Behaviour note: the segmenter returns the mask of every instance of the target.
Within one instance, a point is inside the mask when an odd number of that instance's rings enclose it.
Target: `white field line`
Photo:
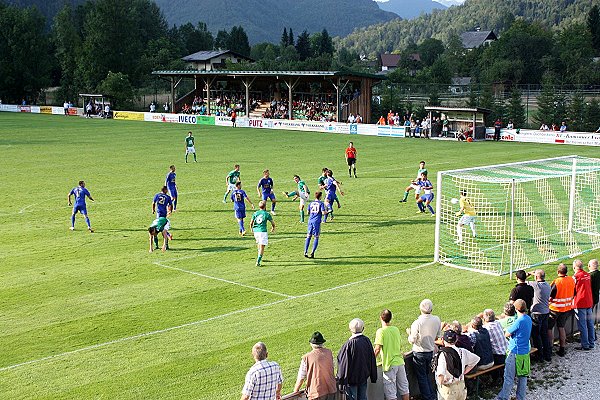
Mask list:
[[[288,298],[294,298],[295,296],[285,294],[253,286],[229,280],[222,278],[215,277],[197,272],[184,269],[167,265],[159,262],[154,262],[153,264],[164,268],[198,276],[204,278],[218,281],[246,288],[264,292]]]
[[[353,282],[293,297],[289,297],[265,304],[250,307],[215,316],[205,319],[191,322],[159,330],[142,333],[105,342],[69,351],[24,362],[0,368],[0,372],[59,358],[112,345],[160,334],[225,318],[235,315],[246,313],[252,311],[269,307],[282,303],[304,298],[310,297],[324,293],[329,292],[372,281],[420,269],[435,264],[434,262],[430,262],[415,267],[390,273]]]

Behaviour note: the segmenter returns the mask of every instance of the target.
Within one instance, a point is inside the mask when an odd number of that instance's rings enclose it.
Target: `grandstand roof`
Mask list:
[[[432,106],[426,106],[423,108],[427,111],[452,112],[460,112],[477,113],[481,113],[488,114],[492,111],[489,109],[478,107],[454,107]]]
[[[387,78],[378,75],[366,73],[350,71],[243,71],[221,70],[204,71],[202,70],[161,70],[152,72],[153,75],[170,76],[245,76],[256,77],[260,76],[265,77],[293,76],[300,77],[346,77],[369,78],[377,80],[382,80]]]

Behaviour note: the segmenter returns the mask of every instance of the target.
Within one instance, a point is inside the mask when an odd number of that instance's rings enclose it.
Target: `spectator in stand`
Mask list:
[[[594,317],[592,313],[593,300],[592,295],[591,278],[589,273],[584,270],[582,260],[576,259],[573,264],[575,287],[574,307],[576,313],[578,329],[579,329],[581,346],[576,348],[576,350],[592,350],[595,346],[595,334]]]
[[[350,114],[347,120],[348,123],[350,124],[355,123],[356,119],[354,115],[352,114]]]
[[[357,113],[355,122],[358,124],[363,122],[362,120],[362,116],[361,118],[360,114]]]
[[[394,115],[392,111],[393,110],[389,110],[389,111],[387,115],[387,124],[390,125],[394,125]]]
[[[167,113],[169,112],[170,106],[169,108],[169,103],[167,102],[165,102],[163,106],[164,112]]]
[[[567,126],[565,121],[562,121],[562,123],[560,127],[560,132],[566,132],[567,130]]]
[[[485,370],[493,367],[494,363],[493,351],[491,342],[490,335],[487,329],[483,328],[483,319],[477,316],[473,318],[468,327],[468,335],[473,345],[474,353],[481,358],[480,359],[477,366],[478,370]]]
[[[534,289],[534,295],[532,307],[530,311],[530,315],[532,319],[532,336],[533,346],[537,348],[538,352],[536,356],[537,360],[550,362],[552,354],[552,343],[547,336],[549,312],[549,300],[551,291],[551,287],[545,280],[545,271],[541,269],[537,269],[533,274],[527,272],[527,276],[535,276],[535,282],[526,282]]]
[[[575,283],[573,279],[567,276],[568,269],[565,264],[561,263],[558,267],[557,272],[558,276],[551,284],[551,292],[549,302],[550,313],[548,327],[549,339],[552,343],[554,339],[553,330],[555,324],[557,326],[559,334],[559,349],[556,354],[561,357],[565,356],[566,336],[565,326],[567,318],[572,314],[574,294],[575,292]]]
[[[412,345],[413,357],[413,367],[415,371],[421,395],[424,400],[436,400],[436,394],[435,389],[431,383],[431,364],[436,339],[441,336],[441,322],[439,317],[432,315],[433,303],[428,299],[424,299],[420,304],[421,315],[412,324],[410,328],[407,328],[408,340]]]
[[[549,130],[555,131],[559,131],[559,127],[555,124],[554,123],[551,125],[551,129]]]
[[[518,299],[523,299],[526,303],[528,311],[530,310],[533,303],[534,293],[534,288],[527,284],[526,279],[528,274],[523,270],[518,270],[516,273],[516,277],[517,283],[510,293],[509,300],[514,301]]]
[[[411,123],[409,119],[405,119],[404,121],[405,133],[405,137],[410,137],[411,131]]]
[[[156,104],[153,102],[152,101],[149,107],[150,112],[152,113],[156,112]]]
[[[479,361],[479,357],[466,349],[457,346],[457,333],[452,330],[446,330],[443,335],[443,346],[437,356],[437,362],[434,373],[438,391],[438,400],[466,400],[467,392],[464,381],[464,375],[471,371],[475,367]]]
[[[593,308],[595,308],[599,301],[600,293],[600,273],[598,270],[598,259],[593,259],[588,262],[588,268],[591,279],[592,292],[593,304]]]
[[[509,302],[505,303],[503,310],[503,314],[499,320],[498,320],[504,330],[505,330],[515,322],[517,318],[516,313],[516,311],[513,303],[509,301]]]
[[[377,123],[377,125],[386,125],[386,121],[384,117],[385,116],[381,116]]]
[[[548,131],[549,129],[548,125],[544,123],[542,123],[539,129],[540,130],[544,131]]]
[[[375,383],[377,379],[377,373],[376,360],[371,342],[368,337],[363,335],[364,327],[364,322],[360,319],[356,318],[349,322],[349,328],[352,335],[341,348],[337,355],[338,367],[338,384],[345,392],[348,400],[367,400],[367,381],[370,377],[371,382]]]
[[[306,381],[306,391],[307,399],[312,400],[334,400],[337,389],[334,371],[333,356],[332,351],[324,347],[325,340],[320,332],[314,332],[309,342],[313,350],[302,357],[294,392],[298,392],[302,386]]]
[[[499,118],[495,121],[494,126],[494,141],[500,141],[502,124],[501,120]]]
[[[462,325],[456,320],[448,324],[442,323],[442,331],[452,330],[452,331],[456,332],[457,336],[456,346],[467,350],[473,353],[473,346],[471,341],[468,336],[463,334]],[[443,342],[438,339],[436,342],[439,346],[443,346]]]
[[[245,383],[242,392],[241,400],[279,400],[281,397],[281,388],[283,379],[280,367],[276,362],[267,360],[268,354],[265,343],[259,342],[252,347],[252,353],[255,363],[246,374]]]
[[[514,125],[512,120],[509,120],[508,124],[507,125],[507,129],[511,130],[514,129]]]
[[[376,332],[374,352],[378,365],[382,365],[383,377],[384,396],[385,400],[397,400],[397,393],[400,393],[403,400],[409,400],[409,387],[404,364],[404,357],[400,347],[401,339],[401,335],[398,328],[391,325],[392,311],[385,309],[380,314],[381,327]]]
[[[507,348],[507,342],[504,334],[504,330],[500,322],[496,319],[494,311],[491,309],[484,310],[482,318],[484,323],[483,326],[489,333],[490,340],[492,348],[494,366],[504,364]]]
[[[498,395],[497,400],[509,400],[514,384],[515,376],[517,379],[517,383],[516,400],[526,400],[527,378],[530,372],[530,356],[529,358],[530,346],[529,341],[531,333],[532,323],[531,319],[527,314],[527,308],[526,303],[521,299],[517,299],[514,304],[518,314],[517,319],[514,324],[507,328],[506,336],[509,340],[508,347],[508,351],[505,362],[504,377],[504,381],[502,389]]]

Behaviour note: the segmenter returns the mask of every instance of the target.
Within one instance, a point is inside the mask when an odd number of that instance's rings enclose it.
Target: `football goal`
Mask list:
[[[600,247],[600,159],[575,156],[561,157],[439,172],[437,183],[437,208],[435,238],[435,261],[450,266],[495,275],[502,275],[579,255]]]

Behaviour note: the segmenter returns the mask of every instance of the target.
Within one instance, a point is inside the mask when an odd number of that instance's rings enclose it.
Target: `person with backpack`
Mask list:
[[[463,348],[459,348],[455,346],[458,336],[456,332],[452,330],[446,330],[443,335],[443,346],[435,356],[432,361],[432,368],[437,386],[438,396],[438,400],[465,400],[467,395],[467,391],[464,380],[464,375],[471,371],[477,364],[480,359],[477,355]]]

